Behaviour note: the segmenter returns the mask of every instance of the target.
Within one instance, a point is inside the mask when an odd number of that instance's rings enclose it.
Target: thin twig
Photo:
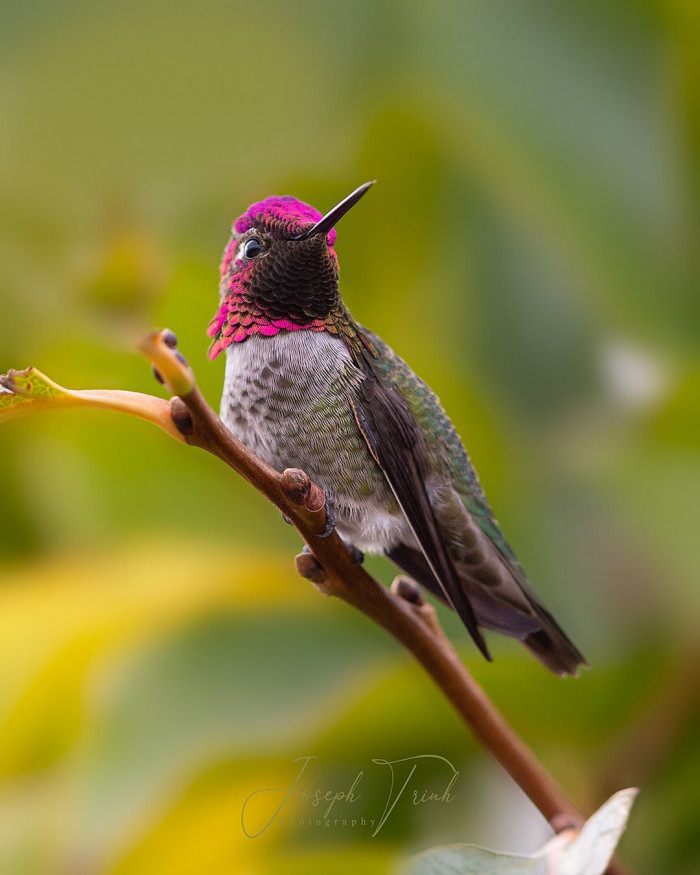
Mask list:
[[[170,400],[173,421],[187,443],[214,454],[266,496],[296,528],[312,552],[297,557],[297,568],[326,594],[336,596],[374,620],[410,651],[438,686],[476,738],[505,769],[557,832],[572,826],[579,827],[585,819],[561,788],[510,726],[471,675],[440,628],[431,609],[409,593],[388,591],[358,565],[337,533],[320,538],[326,526],[325,499],[322,490],[300,469],[288,469],[281,474],[256,457],[222,422],[192,380],[192,389]],[[172,362],[172,352],[155,334],[143,351],[160,367],[164,356]],[[624,875],[624,869],[613,860],[607,870],[608,875]]]
[[[126,392],[69,392],[32,369],[11,372],[0,380],[0,391],[18,403],[4,414],[17,415],[48,406],[80,406],[118,410],[145,418],[164,429],[170,436],[214,454],[263,494],[291,521],[312,552],[297,557],[297,570],[328,595],[335,595],[379,624],[412,653],[452,705],[472,733],[512,777],[557,832],[582,825],[584,817],[506,721],[463,665],[438,623],[433,608],[423,602],[418,589],[409,579],[398,577],[391,590],[384,588],[361,567],[335,531],[325,538],[326,516],[324,492],[300,469],[288,469],[281,474],[259,459],[226,427],[198,390],[192,371],[176,349],[176,338],[170,331],[150,334],[140,349],[150,359],[159,378],[173,395],[169,403],[155,397]],[[608,875],[624,875],[624,869],[613,860],[607,869]]]

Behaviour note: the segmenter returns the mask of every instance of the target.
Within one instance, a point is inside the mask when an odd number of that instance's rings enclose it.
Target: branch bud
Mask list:
[[[311,488],[311,482],[309,477],[303,470],[296,468],[288,468],[282,473],[280,484],[283,491],[287,499],[294,505],[300,507],[305,505],[310,494]]]
[[[394,580],[391,585],[391,592],[396,595],[412,604],[418,606],[422,606],[424,602],[419,586],[410,578],[399,574]]]
[[[193,373],[184,357],[176,348],[177,338],[171,330],[166,330],[153,332],[141,342],[139,349],[151,362],[157,377],[173,395],[181,396],[188,395],[196,385]]]
[[[313,554],[308,552],[302,552],[295,557],[295,564],[297,572],[303,577],[318,586],[326,581],[326,573]],[[326,592],[322,588],[321,592]]]

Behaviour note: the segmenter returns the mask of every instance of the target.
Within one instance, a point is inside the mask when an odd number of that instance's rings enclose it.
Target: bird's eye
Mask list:
[[[258,256],[261,252],[263,247],[262,247],[261,241],[254,237],[246,241],[243,249],[243,253],[246,258],[252,259]]]

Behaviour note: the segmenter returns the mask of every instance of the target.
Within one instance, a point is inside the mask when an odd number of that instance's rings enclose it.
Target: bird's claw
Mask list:
[[[358,548],[354,544],[343,541],[344,544],[350,556],[353,566],[358,567],[364,562],[364,553]],[[305,542],[302,547],[302,552],[306,554],[311,554],[312,550]],[[318,537],[324,536],[322,535]]]
[[[328,538],[335,530],[336,524],[335,516],[333,510],[333,506],[330,500],[327,497],[325,506],[326,510],[326,521],[324,529],[317,537],[324,539]]]
[[[349,544],[344,542],[349,554],[353,564],[353,566],[357,567],[361,566],[364,560],[364,553],[352,543]]]

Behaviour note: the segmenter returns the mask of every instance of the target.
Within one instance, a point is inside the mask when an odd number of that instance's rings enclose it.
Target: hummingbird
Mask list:
[[[549,669],[560,676],[575,675],[585,659],[539,600],[502,533],[460,437],[434,393],[384,341],[353,318],[340,295],[335,225],[374,184],[368,181],[325,214],[292,196],[272,196],[251,205],[235,222],[220,267],[220,306],[208,329],[211,360],[225,350],[226,364],[220,418],[247,447],[279,472],[288,467],[302,468],[326,493],[329,522],[357,557],[366,552],[383,554],[414,580],[456,611],[482,654],[491,660],[483,632],[486,628],[518,639]]]

